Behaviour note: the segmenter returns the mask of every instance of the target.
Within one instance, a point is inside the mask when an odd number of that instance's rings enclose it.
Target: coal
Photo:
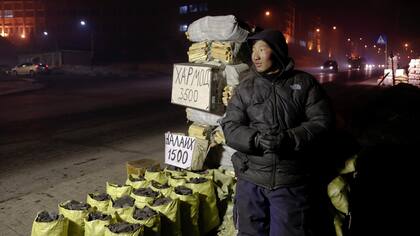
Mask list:
[[[145,220],[150,218],[158,214],[158,213],[147,206],[146,206],[142,209],[136,208],[134,213],[133,214],[133,218],[137,220]]]
[[[151,166],[147,168],[147,171],[152,172],[160,172],[161,170],[162,169],[158,166]]]
[[[181,195],[192,195],[193,193],[193,192],[190,188],[183,186],[177,186],[179,187],[175,187],[175,193]]]
[[[116,208],[126,208],[134,206],[135,199],[129,196],[123,196],[123,197],[116,199],[113,203],[113,207]]]
[[[183,171],[183,169],[175,166],[169,165],[167,165],[166,168],[167,170],[174,171],[181,171],[179,172]]]
[[[88,221],[100,220],[104,221],[106,220],[110,220],[111,218],[111,216],[110,215],[104,214],[100,212],[92,212],[88,214]]]
[[[139,189],[135,189],[133,192],[135,195],[149,197],[155,198],[155,196],[156,198],[159,194],[160,193],[153,190],[150,188],[137,188]]]
[[[171,187],[167,184],[169,183],[162,184],[153,180],[151,182],[152,186],[158,189],[165,189]]]
[[[128,233],[137,231],[141,226],[140,224],[131,224],[123,222],[119,223],[112,224],[107,226],[109,230],[113,233]]]
[[[187,182],[190,183],[199,184],[207,182],[208,180],[207,178],[199,177],[197,178],[189,178],[191,179]]]
[[[191,171],[194,173],[201,175],[207,175],[209,173],[208,170],[200,170],[198,171]]]
[[[134,177],[130,175],[129,178],[130,181],[135,182],[141,181],[145,181],[145,180],[144,176]]]
[[[71,201],[67,203],[64,206],[63,204],[63,208],[70,210],[88,210],[90,207],[90,205],[86,203],[79,202],[74,200],[71,200]]]
[[[160,198],[155,200],[152,206],[157,206],[166,205],[172,201],[173,200],[167,197],[163,197],[165,198]]]
[[[100,193],[102,194],[89,194],[89,196],[93,199],[97,201],[105,201],[110,199],[110,196],[109,195],[105,193]]]
[[[51,222],[57,220],[58,220],[59,216],[57,213],[53,212],[50,213],[46,211],[43,211],[39,213],[35,221],[38,222]]]

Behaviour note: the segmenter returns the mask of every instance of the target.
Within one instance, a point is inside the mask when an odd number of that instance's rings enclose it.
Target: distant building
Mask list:
[[[189,24],[198,19],[204,16],[211,15],[223,15],[234,14],[238,19],[253,25],[257,25],[263,28],[269,28],[281,30],[285,35],[288,41],[293,39],[295,33],[296,7],[294,0],[268,0],[263,3],[257,0],[253,0],[237,2],[238,1],[214,0],[210,1],[194,0],[190,0],[188,1],[177,1],[177,10],[178,15],[177,20],[179,23],[178,27],[179,31],[184,32],[186,31]]]
[[[42,34],[46,27],[45,16],[45,9],[44,0],[0,0],[0,35],[15,44],[21,44],[26,42],[37,35]]]

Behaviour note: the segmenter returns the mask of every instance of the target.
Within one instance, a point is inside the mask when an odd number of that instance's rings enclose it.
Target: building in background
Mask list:
[[[263,28],[277,29],[283,32],[289,45],[292,56],[296,57],[299,64],[301,55],[314,54],[326,59],[325,55],[318,55],[329,52],[323,46],[327,37],[323,30],[316,32],[317,28],[322,26],[320,16],[300,0],[270,0],[260,1],[256,0],[236,1],[214,0],[210,1],[200,0],[175,0],[169,1],[157,0],[149,2],[137,1],[123,1],[117,4],[113,1],[83,0],[56,0],[50,1],[40,0],[26,1],[0,0],[3,25],[0,24],[4,36],[15,42],[31,42],[27,47],[26,53],[38,53],[57,50],[82,50],[91,52],[92,62],[135,61],[180,62],[187,60],[187,49],[190,44],[185,35],[189,24],[202,17],[233,14],[241,21]],[[306,58],[307,62],[311,60],[310,56]]]
[[[0,0],[0,35],[16,45],[24,44],[42,34],[46,28],[45,7],[44,0]]]

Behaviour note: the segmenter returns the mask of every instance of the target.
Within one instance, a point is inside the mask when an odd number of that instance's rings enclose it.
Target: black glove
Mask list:
[[[284,147],[286,144],[287,138],[286,134],[283,132],[277,135],[263,134],[258,133],[255,137],[255,147],[260,150],[267,151],[277,151]]]

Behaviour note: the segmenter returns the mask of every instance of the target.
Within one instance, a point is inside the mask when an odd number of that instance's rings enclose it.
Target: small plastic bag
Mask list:
[[[132,190],[132,187],[129,185],[120,185],[107,182],[106,183],[106,190],[107,194],[109,194],[113,200],[117,199],[130,194]]]
[[[43,212],[38,212],[38,213],[32,225],[32,229],[31,236],[67,236],[68,234],[68,223],[69,225],[68,219],[63,216],[64,215],[59,215],[55,213],[50,213],[46,211],[41,211]]]
[[[83,236],[84,234],[84,219],[87,215],[90,209],[91,208],[89,204],[75,201],[74,200],[70,200],[59,204],[59,213],[61,214],[69,220],[68,235],[75,236]]]

